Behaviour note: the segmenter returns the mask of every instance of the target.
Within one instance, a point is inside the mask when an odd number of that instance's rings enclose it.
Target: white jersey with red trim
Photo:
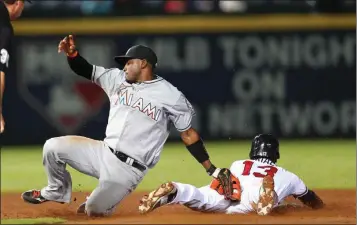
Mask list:
[[[308,190],[303,181],[295,174],[283,168],[278,166],[266,159],[248,160],[240,160],[233,162],[230,168],[232,174],[240,180],[241,188],[242,188],[241,201],[237,203],[232,202],[224,199],[224,196],[219,194],[208,185],[198,188],[192,185],[173,182],[177,189],[177,194],[174,200],[169,204],[181,204],[193,209],[201,211],[233,213],[248,213],[254,211],[251,203],[257,203],[259,199],[259,190],[262,184],[263,177],[267,175],[273,176],[275,185],[274,189],[277,194],[277,198],[275,202],[275,207],[286,198],[291,195],[294,195],[298,197],[305,195]]]
[[[257,202],[259,199],[259,190],[261,186],[263,177],[270,174],[274,179],[274,189],[277,195],[277,199],[275,207],[287,197],[291,195],[302,196],[307,193],[308,189],[302,180],[298,176],[291,172],[283,168],[276,165],[270,161],[265,159],[253,160],[248,159],[246,160],[242,160],[236,161],[232,164],[230,169],[233,175],[239,179],[241,185],[242,191],[242,199],[241,204],[246,205],[248,209],[252,210],[250,202],[258,203]],[[234,213],[236,206],[231,206],[228,210],[233,213]],[[238,211],[241,209],[238,205]]]

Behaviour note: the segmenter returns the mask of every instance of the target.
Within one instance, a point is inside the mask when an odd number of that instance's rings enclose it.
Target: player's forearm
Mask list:
[[[200,162],[205,169],[208,170],[212,165],[211,161],[209,160],[209,156],[200,137],[200,136],[197,131],[196,131],[192,128],[190,128],[190,129],[186,131],[181,133],[181,138],[184,143],[186,147],[195,158],[198,162]]]
[[[2,113],[2,106],[3,96],[5,88],[5,74],[4,72],[0,72],[0,113]]]
[[[314,209],[318,209],[323,207],[324,205],[323,201],[318,197],[314,191],[308,190],[308,191],[305,195],[298,197],[297,198],[306,205]]]
[[[85,78],[91,80],[92,73],[93,69],[93,65],[89,63],[81,56],[80,57],[79,53],[74,57],[67,57],[67,60],[70,67],[76,74]]]
[[[196,131],[192,128],[189,129],[181,133],[181,138],[185,145],[188,146],[189,146],[199,141],[200,140],[201,140],[199,135],[197,131]]]
[[[210,169],[212,166],[213,165],[209,159],[201,163],[203,167],[204,167],[206,171]]]

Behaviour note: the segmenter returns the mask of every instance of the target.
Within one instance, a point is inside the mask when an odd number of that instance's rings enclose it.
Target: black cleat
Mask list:
[[[39,190],[31,190],[24,192],[21,196],[24,201],[33,204],[40,204],[45,202],[47,201],[49,201],[42,196],[41,195],[41,191]]]

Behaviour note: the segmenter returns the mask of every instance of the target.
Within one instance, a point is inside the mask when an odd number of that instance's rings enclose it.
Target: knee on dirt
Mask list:
[[[93,203],[89,203],[89,204],[87,203],[85,207],[85,211],[88,216],[93,217],[100,217],[107,216],[111,214],[112,213],[107,210],[103,210],[103,209],[98,207],[98,205]]]

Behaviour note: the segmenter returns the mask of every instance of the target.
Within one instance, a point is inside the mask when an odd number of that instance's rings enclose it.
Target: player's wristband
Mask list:
[[[205,171],[207,172],[209,176],[214,176],[212,177],[217,178],[218,175],[220,171],[220,169],[215,167],[212,163],[210,167],[210,168]]]
[[[76,50],[73,51],[75,52],[67,54],[67,57],[72,58],[76,57],[78,55],[78,51]]]
[[[200,140],[186,147],[189,151],[199,163],[203,163],[205,161],[209,159],[209,156],[205,148],[202,140],[200,138]]]

